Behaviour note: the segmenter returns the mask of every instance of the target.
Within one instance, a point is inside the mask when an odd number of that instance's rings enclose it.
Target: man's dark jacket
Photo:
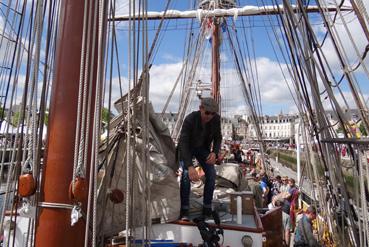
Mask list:
[[[196,111],[189,114],[185,119],[182,128],[179,142],[180,160],[184,161],[185,166],[192,166],[192,150],[195,148],[204,148],[210,151],[212,141],[213,143],[213,151],[217,156],[219,153],[222,139],[221,130],[220,116],[217,114],[207,123],[203,126],[201,122],[201,111]]]

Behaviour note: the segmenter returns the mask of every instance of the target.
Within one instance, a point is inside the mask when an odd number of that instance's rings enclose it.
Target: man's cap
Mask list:
[[[210,98],[203,98],[201,101],[201,105],[204,109],[205,111],[214,112],[218,113],[219,109],[218,104],[214,99],[209,97]]]

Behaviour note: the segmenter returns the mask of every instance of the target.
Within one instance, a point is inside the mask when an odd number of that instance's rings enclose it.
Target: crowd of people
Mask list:
[[[256,208],[267,208],[271,210],[277,207],[281,207],[282,211],[283,240],[285,246],[290,246],[291,238],[291,233],[295,232],[294,241],[294,246],[319,246],[313,234],[311,222],[316,216],[316,208],[310,207],[304,212],[299,212],[303,221],[298,221],[297,223],[296,217],[298,206],[298,200],[300,193],[296,183],[295,179],[278,175],[274,177],[269,177],[260,164],[259,153],[249,150],[243,151],[241,146],[237,144],[230,148],[231,160],[239,163],[240,167],[245,171],[244,175],[249,178],[248,180],[248,184],[254,195]]]
[[[316,211],[314,207],[310,207],[304,212],[298,212],[298,200],[300,192],[296,184],[295,179],[278,175],[274,177],[269,177],[264,170],[257,172],[250,173],[249,185],[254,194],[255,204],[257,208],[267,208],[271,210],[277,207],[281,207],[282,212],[283,241],[285,246],[290,246],[291,238],[291,233],[294,233],[294,246],[319,246],[318,242],[313,235],[312,225],[311,221],[315,219],[316,215]],[[298,222],[296,219],[296,215],[302,213],[302,216]]]

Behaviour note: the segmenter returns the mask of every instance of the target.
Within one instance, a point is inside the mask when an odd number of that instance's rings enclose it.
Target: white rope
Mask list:
[[[0,229],[3,230],[3,223],[5,215],[6,207],[8,205],[10,196],[9,195],[11,188],[10,184],[11,182],[10,178],[14,167],[14,165],[16,154],[15,150],[18,143],[14,142],[12,148],[12,152],[10,153],[11,159],[10,157],[10,162],[8,170],[8,176],[7,178],[5,192],[6,192],[5,197],[3,201],[3,207],[1,213],[0,225]],[[16,63],[15,70],[16,70],[14,78],[14,85],[12,91],[10,103],[11,106],[8,115],[9,124],[10,124],[11,115],[10,115],[14,102],[17,97],[17,92],[18,78],[23,56],[25,49],[24,45],[22,47],[23,49],[19,48],[17,52]],[[1,173],[1,177],[4,165],[5,155],[3,155],[2,158]],[[24,19],[26,18],[21,18],[22,22],[19,24],[21,29],[23,30],[24,26]],[[15,140],[19,140],[19,128],[15,136]],[[18,46],[19,47],[22,43],[21,39],[18,39],[17,47]],[[6,150],[7,144],[4,148],[4,152],[6,152]],[[7,127],[7,134],[9,129],[9,125]],[[14,187],[14,182],[13,185]]]
[[[95,107],[94,118],[95,122],[93,132],[93,146],[92,150],[91,164],[90,169],[94,171],[93,184],[89,186],[94,188],[93,193],[93,216],[92,239],[92,246],[96,246],[96,238],[97,216],[97,178],[99,161],[98,157],[99,153],[99,149],[101,124],[101,103],[102,105],[101,97],[103,85],[104,73],[104,55],[106,26],[103,26],[107,23],[106,20],[106,9],[105,0],[100,0],[99,12],[98,19],[99,20],[98,27],[98,47],[97,70],[97,74],[96,78],[97,80],[95,94]]]
[[[146,147],[144,149],[142,153],[142,160],[145,165],[144,169],[145,169],[144,177],[146,201],[144,201],[145,209],[146,222],[145,223],[145,228],[143,232],[144,236],[143,235],[144,239],[149,241],[149,246],[151,246],[151,233],[152,229],[151,214],[151,188],[150,177],[151,171],[149,149],[148,145],[149,135],[149,88],[150,83],[148,63],[148,29],[147,20],[144,18],[147,17],[147,7],[148,1],[143,1],[144,5],[142,9],[144,19],[142,32],[143,30],[143,67],[145,70],[144,76],[145,80],[144,89],[144,109],[143,113],[144,125],[143,142]]]
[[[85,82],[83,75],[88,72],[87,71],[85,63],[88,54],[85,55],[86,48],[87,30],[88,4],[87,6],[88,1],[85,1],[84,5],[83,22],[82,44],[81,51],[80,73],[79,78],[79,82],[77,112],[76,131],[75,135],[74,156],[73,174],[72,181],[72,190],[74,189],[74,185],[77,174],[77,167],[80,167],[79,157],[81,155],[79,151],[81,145],[80,140],[81,132],[80,128],[81,124],[81,119],[80,121],[82,103],[83,93],[82,89],[86,87]],[[87,51],[88,53],[88,48]]]
[[[31,161],[29,173],[33,171],[33,165],[37,165],[37,156],[35,155],[37,152],[37,147],[36,143],[37,139],[37,118],[38,120],[37,112],[38,86],[37,88],[38,80],[38,75],[40,59],[41,45],[42,31],[43,11],[42,13],[43,7],[43,1],[38,1],[36,11],[36,19],[34,29],[34,36],[36,40],[36,45],[34,63],[33,76],[31,86],[32,86],[30,98],[30,107],[32,111],[28,111],[29,115],[28,119],[31,120],[31,131],[29,143],[27,152],[28,154],[27,160]]]
[[[131,49],[132,43],[131,45],[132,33],[132,0],[129,0],[129,21],[128,44],[128,79],[127,77],[128,82],[127,109],[127,116],[126,120],[127,122],[127,130],[126,134],[127,142],[126,151],[127,155],[126,166],[126,191],[129,193],[126,193],[126,216],[125,214],[126,222],[126,246],[129,247],[131,246],[130,239],[130,204],[131,196],[129,192],[130,190],[130,182],[131,178],[130,174],[131,170],[131,146],[130,148],[131,142],[131,86],[131,71],[132,67],[131,62]]]
[[[32,61],[30,61],[28,65],[28,69],[33,72],[32,73],[31,86],[27,85],[27,91],[24,91],[22,100],[21,109],[21,127],[22,129],[26,128],[26,135],[23,135],[24,139],[23,140],[22,147],[26,147],[28,151],[22,153],[22,164],[24,164],[21,170],[29,170],[25,166],[29,164],[33,163],[33,152],[31,152],[33,145],[33,125],[29,126],[34,115],[33,112],[35,106],[33,105],[34,87],[34,80],[38,77],[32,69]],[[34,51],[35,44],[35,40],[39,30],[38,25],[39,25],[37,16],[39,9],[38,10],[39,2],[36,6],[35,21],[31,34],[33,34],[30,41],[31,47],[29,53],[31,54],[36,53],[34,68],[35,69],[37,64],[38,64],[37,59],[39,62],[39,50]],[[29,103],[27,104],[27,94],[29,97]],[[29,106],[28,108],[27,110],[27,105]],[[28,88],[31,87],[31,89]],[[28,130],[31,129],[31,131]]]
[[[95,61],[95,56],[96,38],[95,38],[98,30],[96,30],[96,21],[98,17],[98,2],[93,2],[95,3],[90,2],[91,9],[93,4],[95,4],[94,9],[89,16],[89,23],[88,27],[92,27],[92,44],[91,48],[92,54],[91,59],[86,61],[90,61],[90,64],[86,63],[86,65],[90,65],[90,70],[88,70],[92,72],[87,74],[89,75],[85,75],[86,83],[89,78],[88,87],[89,85],[88,91],[89,89],[88,96],[88,105],[86,114],[90,113],[91,102],[92,90],[93,81],[95,73],[92,73]],[[93,210],[93,203],[94,198],[91,198],[93,187],[92,181],[94,181],[94,176],[95,171],[94,167],[90,167],[90,175],[89,179],[90,183],[88,196],[87,215],[85,233],[85,247],[88,247],[88,243],[89,229],[91,210]],[[87,155],[88,149],[87,143],[90,141],[88,137],[84,144],[86,145],[84,149],[84,160],[83,164],[87,164]],[[86,124],[87,126],[85,136],[89,137],[88,133],[89,133],[90,118],[87,116]],[[93,149],[94,143],[92,143],[91,151]],[[91,25],[91,18],[93,18],[93,22]],[[88,41],[89,43],[89,38]]]

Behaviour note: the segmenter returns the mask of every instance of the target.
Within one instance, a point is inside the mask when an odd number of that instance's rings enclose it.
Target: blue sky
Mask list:
[[[236,26],[242,45],[246,44],[243,32],[245,33],[250,49],[256,55],[252,62],[256,67],[262,106],[262,114],[274,115],[281,112],[288,113],[293,113],[297,111],[280,68],[286,73],[286,63],[278,63],[271,47],[275,47],[280,36],[275,37],[271,30],[269,17],[237,17]],[[156,111],[161,111],[168,96],[180,71],[183,59],[184,47],[189,20],[173,20],[166,22],[165,29],[159,43],[159,48],[154,60],[151,70],[150,97]],[[221,55],[222,70],[222,110],[225,115],[240,114],[247,114],[247,109],[240,90],[240,81],[235,77],[236,71],[231,69],[231,59],[228,42],[224,39]],[[127,52],[127,23],[117,23],[120,64],[122,71],[124,86],[127,89],[127,63],[128,59]],[[343,13],[361,54],[368,43],[358,25],[354,15]],[[349,60],[352,64],[356,64],[358,59],[346,33],[343,23],[339,16],[336,27],[338,33],[342,34],[341,38]],[[325,54],[334,73],[340,76],[338,59],[334,54],[332,45],[328,39],[323,48]],[[360,89],[366,101],[369,97],[369,83],[367,73],[366,75],[361,67],[356,75]],[[210,78],[208,66],[210,61],[210,41],[204,49],[208,61],[203,61],[198,78],[205,82],[210,82]],[[194,1],[173,0],[170,9],[183,10],[188,10]],[[314,23],[313,27],[320,40],[324,34],[324,29],[320,19],[316,14],[311,14]],[[163,0],[150,0],[149,5],[149,11],[162,11],[167,1]],[[243,0],[238,2],[238,6],[252,5],[256,6],[269,5],[271,1],[255,1]],[[117,14],[128,13],[128,0],[117,0]],[[353,100],[347,85],[342,82],[342,94],[351,107],[353,107]],[[179,89],[177,90],[167,111],[177,112],[178,107]],[[150,43],[155,34],[159,21],[151,21],[149,26]],[[113,99],[119,98],[117,71],[114,72]],[[199,30],[200,22],[194,19],[194,26]],[[196,109],[199,103],[195,100],[191,109]],[[363,61],[369,69],[369,57]],[[366,6],[368,11],[369,1],[363,1]],[[4,25],[3,18],[0,18],[0,26]],[[339,102],[343,103],[344,99],[339,96]],[[271,23],[276,27],[275,17]],[[232,18],[228,18],[228,25],[230,25]],[[329,108],[328,102],[323,103]],[[24,78],[24,73],[19,76]],[[8,1],[1,0],[6,4]],[[44,55],[44,50],[40,53]],[[334,92],[339,95],[338,91]]]
[[[280,113],[293,113],[297,111],[284,79],[281,72],[280,66],[285,70],[286,66],[283,62],[279,65],[272,49],[272,45],[276,46],[276,38],[272,33],[270,27],[264,27],[270,25],[269,17],[238,17],[236,25],[241,42],[244,36],[240,34],[245,30],[250,45],[252,44],[251,50],[255,51],[256,57],[254,61],[257,66],[263,114],[272,115]],[[155,111],[161,111],[163,105],[175,81],[181,67],[181,63],[183,59],[184,43],[186,35],[186,28],[185,24],[190,22],[187,20],[171,20],[168,25],[162,39],[151,70],[151,80],[150,97],[154,105]],[[229,77],[233,84],[227,84],[227,89],[222,94],[224,104],[229,109],[222,109],[228,114],[247,114],[247,109],[239,89],[234,88],[240,83],[235,81],[234,75],[234,71],[229,70],[222,77],[222,83]],[[353,35],[361,53],[367,43],[353,15],[345,14],[345,18]],[[332,45],[328,40],[325,45],[324,50],[330,65],[337,74],[340,67],[337,57],[334,54]],[[362,93],[366,100],[369,96],[369,82],[366,73],[356,73]],[[316,14],[312,14],[313,22],[313,27],[321,40],[324,34],[321,19]],[[163,11],[163,7],[167,2],[163,0],[156,0],[154,1],[149,1],[149,11]],[[192,1],[173,1],[169,9],[183,10],[187,10]],[[353,99],[349,92],[347,85],[342,85],[342,94],[351,107],[353,107]],[[123,43],[127,36],[127,28],[126,24],[120,23],[118,27],[120,39]],[[352,47],[347,45],[348,56],[352,64],[356,64],[357,60]],[[239,1],[239,6],[252,5],[262,6],[263,1]],[[127,11],[127,1],[121,1],[118,10],[118,14]],[[177,106],[178,92],[176,92],[174,102],[170,105],[169,111],[176,112]],[[344,33],[343,21],[338,21],[337,29],[339,33]],[[159,22],[156,21],[149,24],[152,28],[151,37],[155,32]],[[229,56],[224,51],[222,59],[229,68]],[[347,35],[343,35],[343,41],[344,45],[349,44]],[[246,28],[242,28],[241,18],[243,18]],[[199,21],[195,19],[195,26],[200,27]],[[191,109],[197,109],[196,100]],[[369,66],[369,60],[367,57],[364,61]],[[343,103],[344,99],[340,97],[339,102]],[[210,81],[204,74],[204,80]],[[268,31],[271,38],[270,41],[268,37]],[[272,24],[276,25],[275,18]]]

